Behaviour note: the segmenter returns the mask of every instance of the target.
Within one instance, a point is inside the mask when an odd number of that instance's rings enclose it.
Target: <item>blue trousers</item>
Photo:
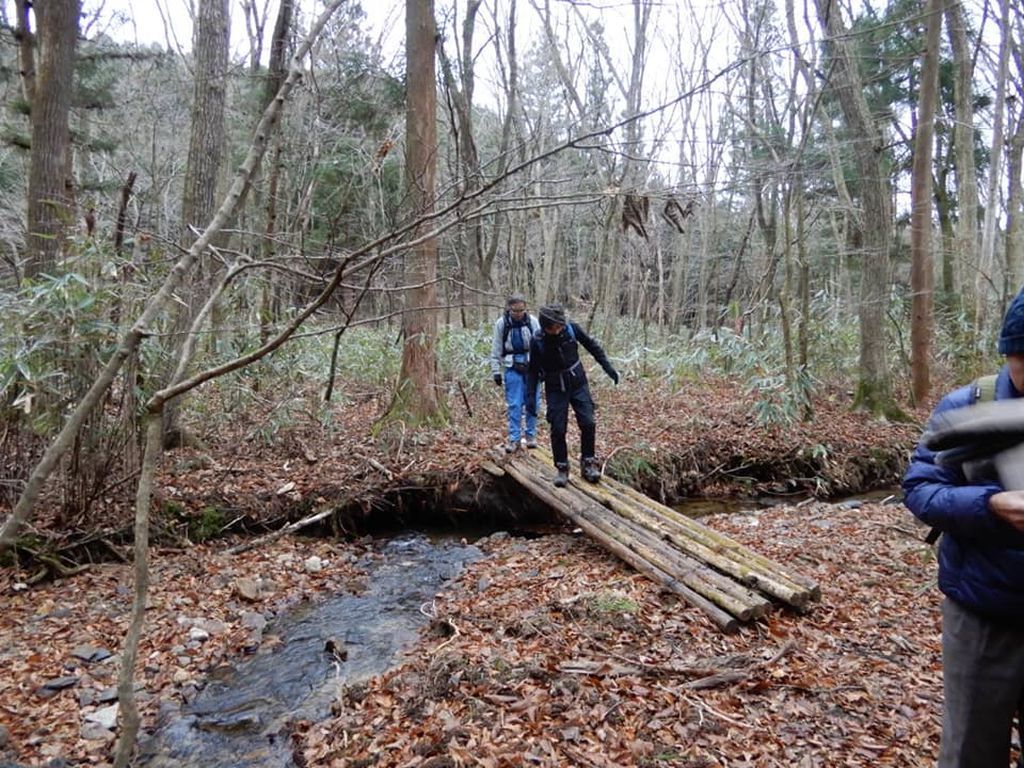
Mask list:
[[[507,406],[508,422],[508,443],[519,443],[522,436],[522,423],[525,417],[525,434],[527,439],[536,439],[537,412],[539,408],[541,390],[537,387],[534,415],[526,413],[526,387],[527,374],[518,372],[511,368],[507,367],[504,374],[504,388]]]
[[[568,453],[566,440],[568,421],[568,412],[570,405],[575,414],[581,437],[581,458],[591,458],[595,456],[596,429],[595,407],[586,381],[581,385],[564,391],[559,387],[547,387],[545,391],[547,400],[546,418],[549,424],[553,459],[557,466],[568,466]]]
[[[938,768],[1006,768],[1009,761],[1011,723],[1024,691],[1024,628],[1003,625],[980,616],[945,598],[942,608],[942,635],[944,706],[942,733]]]

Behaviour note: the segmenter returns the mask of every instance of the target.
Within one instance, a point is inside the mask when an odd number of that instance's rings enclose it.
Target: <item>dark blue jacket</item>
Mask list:
[[[919,443],[903,481],[906,505],[919,519],[942,532],[939,549],[939,587],[943,593],[964,607],[995,620],[1024,624],[1024,534],[994,516],[988,509],[988,498],[1004,489],[995,480],[971,484],[958,467],[946,467],[935,464],[935,453]],[[941,400],[932,415],[975,403],[974,386],[968,385],[952,392]],[[1020,397],[1005,367],[999,373],[996,381],[995,400]]]

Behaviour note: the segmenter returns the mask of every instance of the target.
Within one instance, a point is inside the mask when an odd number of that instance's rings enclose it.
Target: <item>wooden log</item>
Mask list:
[[[748,591],[752,588],[789,605],[803,609],[810,598],[807,591],[795,585],[777,580],[772,575],[759,572],[747,566],[724,557],[673,529],[670,523],[653,515],[639,506],[632,506],[611,495],[600,496],[596,490],[583,487],[581,482],[581,488],[587,494],[607,505],[609,509],[649,531],[653,537],[671,544],[679,552],[702,564],[710,572],[718,574],[721,579],[727,579],[739,589]]]
[[[655,566],[610,536],[605,535],[601,528],[585,516],[580,514],[570,505],[567,493],[559,493],[545,482],[536,479],[510,462],[505,470],[519,483],[556,510],[570,519],[586,533],[604,546],[611,552],[654,581],[683,598],[687,603],[704,612],[719,629],[728,633],[736,632],[740,625],[740,621],[679,581]]]
[[[645,496],[629,486],[607,478],[606,483],[614,490],[619,492],[678,524],[681,530],[720,554],[725,554],[735,561],[748,564],[752,567],[777,576],[807,589],[810,600],[819,601],[821,596],[820,586],[814,580],[796,572],[791,571],[782,564],[761,555],[730,538],[711,529],[669,507],[661,504]]]
[[[761,596],[711,570],[705,565],[669,547],[645,530],[613,516],[592,510],[585,510],[581,514],[600,529],[645,560],[744,622],[764,615],[770,607],[769,603]]]
[[[811,590],[790,581],[777,573],[731,557],[707,546],[671,519],[658,513],[643,505],[626,501],[613,491],[593,487],[588,489],[580,483],[581,490],[608,505],[613,511],[649,529],[678,548],[737,580],[774,598],[803,611],[814,598]]]
[[[770,603],[760,595],[684,553],[659,537],[649,529],[632,521],[605,512],[603,507],[590,507],[583,505],[577,511],[587,516],[607,533],[635,551],[641,556],[742,620],[747,620],[764,615],[770,609]],[[536,477],[536,463],[523,461],[522,472]]]
[[[766,615],[771,605],[765,598],[677,549],[660,539],[649,530],[633,522],[601,511],[588,510],[583,513],[603,530],[642,557],[743,621]]]
[[[820,600],[820,586],[811,579],[789,570],[781,564],[768,558],[652,499],[627,485],[605,476],[597,485],[574,483],[586,493],[599,494],[603,488],[609,494],[628,501],[630,505],[649,512],[657,519],[672,521],[674,533],[695,540],[719,562],[726,560],[733,564],[720,566],[743,581],[800,609],[804,609],[809,602]],[[538,448],[531,457],[540,467],[552,461],[550,453]],[[777,595],[768,590],[776,585],[781,585]]]

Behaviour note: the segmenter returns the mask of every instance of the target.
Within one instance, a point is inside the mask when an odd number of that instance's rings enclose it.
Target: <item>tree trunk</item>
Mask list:
[[[184,182],[180,244],[187,249],[196,239],[194,232],[203,230],[216,210],[216,191],[226,145],[225,121],[230,37],[229,0],[200,0],[193,38],[195,61],[195,77],[190,140]],[[206,253],[200,255],[194,279],[184,294],[185,301],[176,316],[171,339],[174,350],[169,359],[177,359],[184,333],[209,294],[214,266]],[[164,447],[171,448],[187,442],[180,423],[182,398],[168,404],[164,412]]]
[[[957,222],[951,273],[952,282],[950,295],[958,295],[969,287],[976,293],[975,281],[959,279],[965,270],[975,270],[978,264],[978,188],[974,152],[973,64],[967,36],[967,25],[962,4],[948,0],[945,11],[949,38],[953,57],[954,79],[955,123],[953,138],[959,218]],[[962,296],[963,305],[974,310],[977,301],[972,296]]]
[[[931,348],[933,327],[934,265],[932,254],[932,160],[934,127],[938,97],[938,72],[943,0],[929,0],[928,7],[925,49],[923,59],[918,112],[914,148],[911,191],[911,284],[912,306],[911,342],[912,393],[915,405],[926,402],[930,389]]]
[[[1022,188],[1022,160],[1024,160],[1024,110],[1018,113],[1015,131],[1009,142],[1007,157],[1008,178],[1007,227],[1006,239],[1004,297],[1012,296],[1023,287],[1024,275],[1024,188]]]
[[[890,282],[889,242],[892,223],[887,181],[883,168],[885,144],[869,110],[849,36],[836,0],[815,0],[818,17],[828,36],[828,44],[834,56],[833,85],[837,93],[845,120],[859,177],[859,188],[863,220],[860,229],[863,237],[861,289],[858,311],[860,330],[859,379],[855,405],[876,414],[895,414],[888,367],[885,320],[888,306]]]
[[[419,241],[405,256],[406,307],[402,322],[403,346],[402,365],[394,399],[383,421],[399,421],[407,425],[440,424],[448,419],[441,391],[436,352],[438,251],[436,237],[427,234],[432,226],[425,221],[413,235]],[[410,219],[427,216],[434,211],[437,152],[435,68],[435,42],[436,36],[433,0],[406,0],[407,95],[405,187]]]
[[[979,275],[979,280],[984,280],[990,288],[997,285],[994,274],[995,260],[996,219],[999,212],[999,196],[1001,185],[1002,157],[1005,134],[1006,85],[1011,41],[1013,33],[1010,23],[1009,0],[1000,0],[1000,42],[997,69],[990,164],[989,169],[987,197],[983,222]],[[977,327],[984,332],[985,327],[987,302],[983,298],[986,294],[984,283],[979,283]],[[996,300],[1006,304],[1009,297],[995,296]]]
[[[70,143],[69,121],[74,60],[77,40],[80,0],[52,0],[32,5],[36,20],[40,53],[38,70],[33,83],[29,72],[23,78],[25,94],[31,93],[31,151],[29,175],[27,217],[27,236],[28,254],[24,272],[26,277],[33,277],[43,272],[53,272],[65,250],[65,234],[67,222],[73,221],[71,206],[73,182],[69,175]]]

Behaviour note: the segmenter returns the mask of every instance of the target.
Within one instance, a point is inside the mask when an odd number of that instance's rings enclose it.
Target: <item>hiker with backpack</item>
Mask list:
[[[595,407],[589,388],[586,373],[579,356],[578,348],[581,344],[594,358],[616,385],[619,381],[619,375],[609,361],[601,345],[577,324],[567,320],[564,310],[560,304],[542,306],[539,312],[540,331],[534,334],[531,346],[527,401],[529,407],[537,408],[535,398],[539,378],[544,380],[547,405],[546,417],[549,424],[552,452],[556,468],[555,487],[564,487],[568,484],[569,472],[568,451],[566,442],[569,406],[573,409],[580,432],[581,446],[581,473],[588,482],[597,483],[601,476],[601,470],[595,455],[596,431]]]
[[[942,641],[944,704],[938,768],[1005,768],[1009,761],[1011,724],[1024,694],[1024,490],[1005,490],[992,461],[960,451],[958,462],[934,450],[936,443],[929,437],[954,409],[968,408],[983,399],[997,401],[1024,397],[1024,290],[1011,303],[1002,326],[997,350],[1005,357],[1005,364],[994,379],[957,388],[937,404],[922,441],[916,448],[903,482],[906,507],[941,535],[938,553],[938,586],[945,595],[942,607]]]
[[[534,334],[540,330],[538,320],[527,312],[525,295],[514,293],[507,298],[505,312],[495,321],[491,357],[492,379],[497,386],[504,385],[508,422],[506,452],[512,453],[519,449],[523,435],[523,423],[525,419],[525,436],[527,448],[536,448],[537,405],[539,401],[539,392],[534,392],[535,403],[532,412],[526,407],[528,367],[531,341]]]

